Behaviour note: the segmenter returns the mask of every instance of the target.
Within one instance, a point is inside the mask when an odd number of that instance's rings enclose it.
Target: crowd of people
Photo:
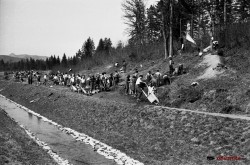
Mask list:
[[[32,84],[36,78],[37,85],[60,85],[70,87],[71,90],[77,92],[81,92],[87,95],[91,95],[103,91],[109,91],[111,87],[117,86],[121,80],[121,74],[125,74],[125,85],[124,87],[126,95],[130,95],[136,97],[140,102],[143,91],[144,90],[148,92],[155,92],[157,87],[171,83],[171,77],[174,75],[179,75],[183,73],[183,65],[181,64],[176,68],[173,67],[174,62],[170,58],[169,65],[169,72],[165,74],[161,73],[159,69],[155,72],[148,71],[144,78],[137,69],[131,74],[126,73],[127,64],[124,60],[122,64],[122,69],[113,73],[107,74],[106,72],[93,74],[84,75],[78,74],[73,74],[71,68],[68,72],[62,73],[58,72],[53,74],[46,74],[42,75],[41,73],[32,71],[18,72],[15,73],[15,77],[22,82],[24,81],[24,77],[28,79],[28,84]],[[118,68],[118,62],[114,66]]]
[[[56,85],[62,85],[71,87],[72,90],[78,92],[82,92],[89,95],[95,93],[102,91],[106,91],[110,90],[111,87],[116,86],[117,86],[120,80],[120,76],[117,70],[115,73],[112,73],[108,74],[105,72],[104,72],[100,74],[99,73],[95,74],[84,75],[76,74],[64,73],[60,74],[60,73],[53,75],[52,76],[53,84]]]
[[[172,59],[170,59],[169,68],[169,72],[165,73],[161,73],[160,70],[158,70],[154,73],[150,71],[148,71],[144,79],[142,74],[140,76],[138,70],[134,70],[136,71],[132,74],[127,74],[125,81],[125,94],[127,95],[131,95],[138,98],[137,99],[139,102],[141,99],[142,93],[145,91],[143,90],[147,91],[147,95],[148,95],[153,92],[153,93],[156,92],[156,88],[161,86],[162,85],[169,85],[171,82],[171,77],[175,75],[179,75],[183,74],[184,70],[183,69],[183,64],[178,64],[180,65],[176,68],[174,68]]]
[[[43,75],[38,72],[31,71],[25,72],[16,72],[15,74],[15,78],[20,80],[22,83],[26,77],[28,80],[28,84],[32,84],[36,78],[37,85],[43,84],[44,85],[58,85],[67,86],[71,88],[71,90],[79,92],[83,92],[88,95],[102,91],[107,91],[112,87],[118,85],[120,78],[118,71],[116,71],[113,73],[108,74],[104,72],[100,74],[99,73],[95,74],[83,75],[71,73],[73,71],[69,70],[69,72],[61,73],[59,71],[55,74],[44,74],[43,77],[43,82],[40,80],[42,80],[41,76]],[[49,81],[53,83],[49,83],[49,82]]]

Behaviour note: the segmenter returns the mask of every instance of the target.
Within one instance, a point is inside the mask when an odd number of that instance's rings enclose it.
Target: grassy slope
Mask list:
[[[193,54],[183,54],[183,55],[174,57],[175,65],[177,67],[179,63],[183,63],[188,73],[174,78],[172,84],[160,87],[157,94],[162,104],[167,106],[178,107],[211,112],[250,114],[250,110],[248,110],[248,105],[250,102],[250,92],[249,88],[250,74],[250,67],[249,50],[242,48],[241,49],[236,48],[225,51],[224,58],[228,68],[224,73],[216,78],[205,80],[199,80],[199,86],[194,88],[189,86],[192,82],[197,81],[196,78],[203,73],[206,67],[202,66],[198,67],[197,66],[203,59]],[[168,72],[168,62],[161,59],[152,61],[129,62],[128,70],[128,74],[133,74],[134,69],[137,68],[141,74],[145,75],[150,70],[154,73],[158,68],[163,73]],[[87,74],[100,73],[104,71],[110,73],[118,69],[113,67],[109,68],[104,67],[95,67],[90,70],[81,71],[80,73]],[[126,75],[122,74],[122,78],[124,79]],[[140,67],[141,63],[143,67]]]
[[[58,90],[49,89],[42,87],[37,88],[33,86],[12,84],[1,92],[12,99],[63,125],[85,133],[110,145],[147,164],[218,164],[223,164],[221,161],[207,161],[205,156],[212,155],[217,156],[221,154],[241,156],[249,157],[249,122],[225,118],[194,114],[177,112],[154,108],[149,108],[141,104],[121,103],[122,96],[117,100],[115,92],[109,101],[91,97],[86,97],[68,91],[68,89]],[[164,86],[159,89],[159,96],[163,104],[176,107],[181,107],[212,112],[221,112],[222,108],[232,106],[223,111],[227,113],[249,113],[244,110],[249,101],[248,80],[249,63],[248,56],[248,51],[245,49],[236,49],[226,52],[226,63],[230,69],[226,71],[223,75],[217,78],[204,81],[199,81],[200,85],[194,89],[190,87],[191,82],[204,71],[204,67],[199,68],[195,67],[203,59],[189,54],[175,57],[175,64],[183,63],[189,72],[176,78],[170,86]],[[161,60],[155,60],[153,65],[153,61],[142,61],[143,68],[139,67],[140,63],[130,63],[130,69],[132,70],[137,67],[141,73],[145,75],[148,70],[154,71],[157,69],[161,69],[163,73],[168,71],[168,63]],[[105,70],[100,66],[88,71],[82,71],[82,73],[92,73],[106,71],[115,71],[113,67]],[[40,98],[39,102],[32,104],[28,102],[36,98]],[[225,161],[224,164],[234,164],[236,163]],[[249,164],[249,162],[241,162],[244,164]],[[49,96],[52,91],[53,95]]]
[[[175,111],[147,106],[110,101],[89,97],[68,91],[53,90],[53,88],[39,87],[14,83],[8,86],[0,93],[5,95],[11,99],[63,125],[87,134],[124,152],[132,157],[150,165],[171,164],[233,164],[236,162],[207,161],[206,157],[210,155],[219,156],[220,154],[229,155],[234,155],[244,157],[249,157],[249,123],[246,121],[234,120],[226,118],[209,116]],[[40,97],[39,102],[30,103],[30,101]],[[248,161],[239,161],[236,163],[248,164]]]

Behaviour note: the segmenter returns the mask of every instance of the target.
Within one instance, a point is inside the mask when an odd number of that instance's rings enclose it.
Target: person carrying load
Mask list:
[[[140,100],[142,93],[146,96],[148,100],[152,103],[158,104],[159,102],[158,98],[155,96],[154,91],[155,93],[155,88],[152,84],[149,86],[144,82],[142,80],[143,76],[141,75],[140,75],[136,82],[137,96],[137,101],[141,101]],[[145,92],[144,89],[146,87],[148,91],[148,93]]]
[[[146,83],[142,81],[143,75],[141,75],[137,78],[136,83],[136,91],[137,101],[140,101],[141,100],[142,92],[144,88],[145,86],[146,88]]]

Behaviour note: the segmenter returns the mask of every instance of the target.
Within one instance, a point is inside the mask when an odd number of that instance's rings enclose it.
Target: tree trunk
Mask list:
[[[227,7],[227,2],[226,1],[228,0],[224,0],[224,28],[226,28],[227,14],[227,9],[226,11]]]
[[[192,10],[191,23],[191,36],[193,39],[193,33],[194,21],[193,22],[194,18],[193,10]],[[194,4],[194,0],[192,0],[192,8]]]
[[[162,16],[163,28],[162,28],[164,43],[164,59],[167,59],[167,43],[165,30],[164,19],[163,13],[162,11]]]
[[[198,38],[200,43],[201,41],[201,33],[200,35],[201,32],[200,27],[201,23],[201,19],[200,8],[200,0],[198,6],[199,6],[198,13]],[[198,46],[201,47],[201,44]]]
[[[173,15],[173,0],[170,0],[170,27],[169,42],[169,57],[172,57],[172,51],[173,53],[172,46],[172,29]]]

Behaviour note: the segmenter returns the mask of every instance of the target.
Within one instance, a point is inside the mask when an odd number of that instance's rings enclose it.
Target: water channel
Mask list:
[[[116,164],[114,160],[107,159],[103,156],[94,151],[91,146],[75,140],[72,136],[65,133],[60,130],[55,126],[48,122],[43,121],[41,117],[38,117],[32,114],[17,106],[17,105],[3,97],[0,97],[0,108],[2,109],[12,118],[20,125],[22,125],[31,132],[35,134],[38,139],[48,144],[48,145],[52,150],[54,152],[58,155],[64,159],[68,160],[70,164],[83,165],[112,165]]]

